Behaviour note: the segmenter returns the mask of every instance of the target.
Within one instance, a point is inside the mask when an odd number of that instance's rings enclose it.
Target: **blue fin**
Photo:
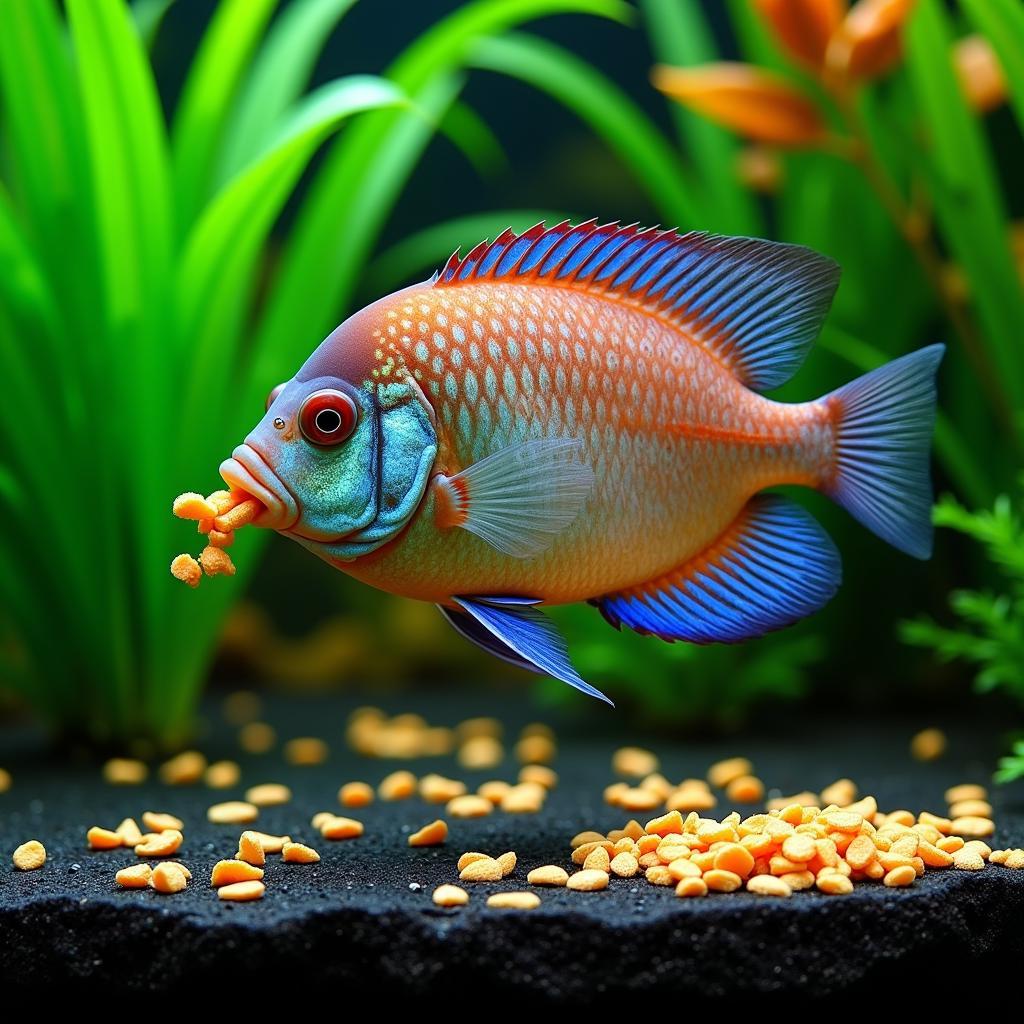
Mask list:
[[[836,465],[832,479],[822,489],[869,529],[896,548],[923,560],[932,554],[932,532],[931,512],[933,500],[929,468],[929,455],[936,415],[935,373],[944,353],[944,345],[936,344],[895,360],[834,391],[823,400],[833,409],[836,427]]]
[[[827,313],[839,281],[839,267],[833,260],[801,246],[749,238],[690,233],[588,221],[575,226],[566,221],[546,229],[543,222],[518,235],[506,229],[491,243],[481,242],[463,259],[456,251],[433,281],[438,288],[499,279],[607,293],[672,320],[678,328],[727,364],[745,385],[761,392],[785,383],[799,368]]]
[[[451,477],[439,476],[437,480],[439,506],[438,521],[441,526],[459,526],[479,536],[498,550],[513,557],[528,558],[543,552],[559,533],[575,520],[593,487],[594,475],[591,465],[575,460],[582,449],[582,443],[569,437],[531,440],[496,452]]]
[[[454,601],[467,613],[473,625],[468,628],[462,621],[454,619],[450,611],[442,609],[446,617],[463,636],[504,660],[536,672],[553,676],[587,694],[614,706],[606,696],[581,678],[570,662],[564,641],[550,621],[537,609],[530,606],[539,602],[522,598],[484,597],[455,597]]]
[[[600,599],[598,605],[609,622],[669,640],[685,640],[693,643],[740,642],[789,625],[820,609],[836,592],[841,578],[840,558],[830,538],[805,510],[777,494],[755,496],[728,530],[705,551],[677,569],[653,581]]]

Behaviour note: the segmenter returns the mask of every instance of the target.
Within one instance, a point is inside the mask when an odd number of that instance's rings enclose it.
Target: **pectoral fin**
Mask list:
[[[578,515],[593,487],[594,475],[590,466],[576,460],[583,445],[576,439],[556,438],[533,440],[498,451],[450,477],[438,477],[438,523],[443,527],[460,527],[476,534],[501,552],[515,557],[528,558],[543,552],[553,541],[556,535],[568,527]]]
[[[538,603],[533,599],[514,597],[454,597],[463,612],[441,608],[442,613],[459,633],[493,655],[527,670],[552,676],[588,694],[614,706],[606,696],[581,678],[570,662],[564,641],[549,620],[532,605]]]

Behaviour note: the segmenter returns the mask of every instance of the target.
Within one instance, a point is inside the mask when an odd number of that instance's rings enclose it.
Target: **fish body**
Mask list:
[[[819,329],[839,279],[835,263],[800,246],[589,223],[507,233],[451,260],[436,278],[380,299],[340,324],[287,383],[274,391],[265,417],[222,468],[224,479],[265,502],[260,524],[279,529],[336,567],[375,587],[438,604],[455,629],[498,656],[601,696],[577,674],[539,607],[588,600],[612,623],[673,640],[737,642],[795,622],[824,604],[839,585],[840,563],[831,541],[800,506],[765,490],[792,483],[823,490],[889,542],[920,558],[930,552],[928,459],[940,345],[914,353],[815,401],[784,405],[762,395],[795,373]]]

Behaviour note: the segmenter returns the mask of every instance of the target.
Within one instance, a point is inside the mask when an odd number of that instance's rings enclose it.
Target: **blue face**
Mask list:
[[[270,394],[266,415],[220,469],[225,481],[258,497],[268,507],[255,523],[285,532],[324,559],[350,562],[392,540],[406,525],[423,496],[436,453],[436,437],[430,408],[416,384],[407,379],[356,387],[335,377],[324,376],[305,380],[294,378]]]

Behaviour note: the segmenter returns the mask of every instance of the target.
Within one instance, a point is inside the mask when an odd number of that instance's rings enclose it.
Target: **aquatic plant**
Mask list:
[[[0,686],[13,686],[54,726],[110,741],[143,732],[170,743],[184,736],[223,616],[255,562],[259,537],[239,537],[239,573],[231,585],[184,593],[167,574],[168,557],[181,547],[180,526],[168,516],[168,502],[186,481],[208,480],[273,386],[341,316],[379,232],[429,139],[440,128],[475,155],[474,119],[458,100],[465,49],[475,40],[545,14],[577,11],[621,18],[624,8],[613,0],[476,0],[416,38],[382,76],[345,76],[305,93],[322,47],[354,0],[297,0],[274,19],[277,0],[225,0],[214,9],[168,125],[147,51],[167,3],[149,1],[132,9],[121,0],[67,0],[65,21],[55,4],[12,0],[0,5],[3,178],[0,187],[0,373],[6,385],[0,428]],[[306,188],[298,187],[314,155],[337,134]],[[291,204],[288,231],[277,231],[275,260],[269,260],[272,233],[286,204]]]
[[[957,531],[980,545],[995,575],[1001,576],[1006,585],[998,592],[959,589],[950,594],[949,605],[958,621],[955,626],[943,626],[928,618],[906,623],[902,627],[903,639],[912,644],[931,648],[942,661],[961,660],[976,665],[975,686],[980,693],[1003,691],[1024,705],[1024,520],[1024,500],[1016,508],[1008,496],[999,497],[991,510],[970,511],[948,496],[934,508],[935,525]],[[1005,782],[1024,776],[1024,741],[1020,741],[1000,763],[997,780]]]

